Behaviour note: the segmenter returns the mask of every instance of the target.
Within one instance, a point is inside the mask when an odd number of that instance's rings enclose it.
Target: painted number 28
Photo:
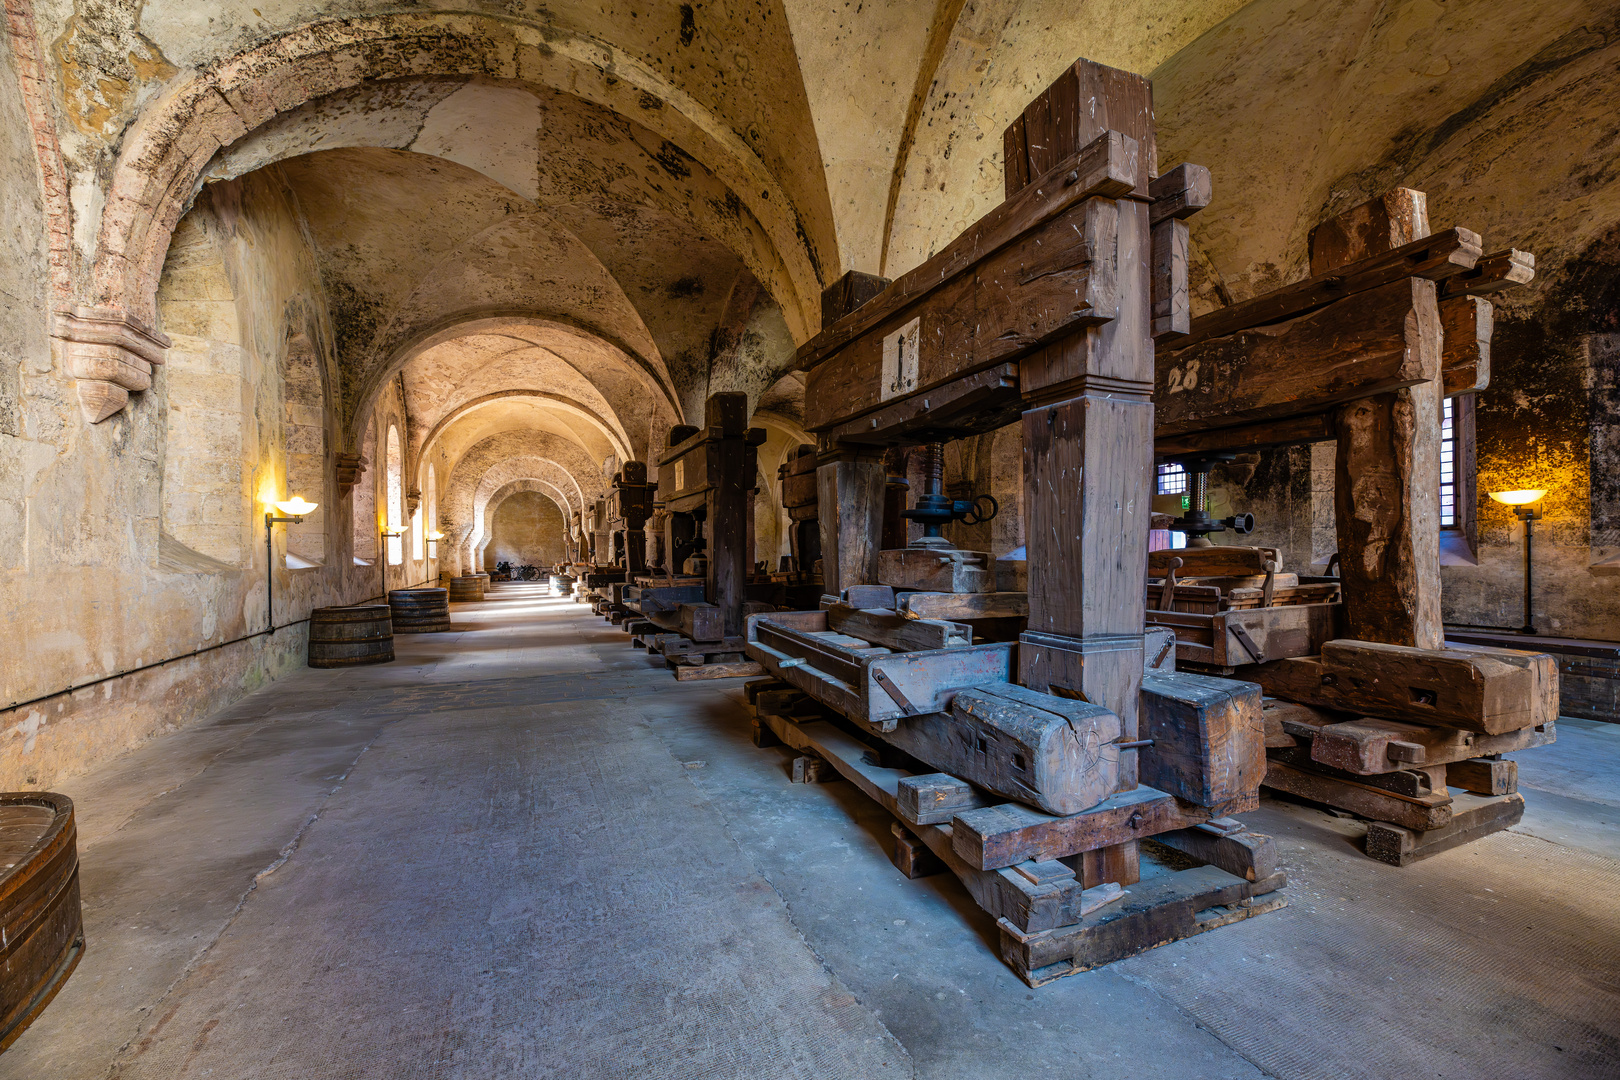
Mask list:
[[[1167,390],[1170,394],[1195,388],[1198,380],[1199,360],[1192,360],[1187,363],[1185,370],[1179,367],[1172,367],[1169,373]]]

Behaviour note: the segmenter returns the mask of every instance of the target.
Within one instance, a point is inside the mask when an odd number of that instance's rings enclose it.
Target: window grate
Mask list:
[[[1454,400],[1446,397],[1443,401],[1440,458],[1441,481],[1440,488],[1440,523],[1442,529],[1455,529],[1459,527],[1456,505],[1456,433]]]
[[[1180,463],[1172,463],[1157,466],[1157,494],[1161,495],[1184,494],[1188,493],[1188,475]]]

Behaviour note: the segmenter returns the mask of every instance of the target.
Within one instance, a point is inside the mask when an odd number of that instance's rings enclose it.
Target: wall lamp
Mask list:
[[[1547,493],[1547,489],[1522,489],[1489,493],[1489,497],[1498,503],[1511,507],[1518,518],[1524,523],[1525,531],[1524,566],[1524,625],[1519,628],[1519,633],[1536,634],[1532,614],[1532,549],[1533,521],[1540,519],[1543,514],[1529,505],[1542,499]]]
[[[272,503],[276,510],[281,511],[281,517],[270,511],[265,512],[267,563],[267,618],[268,632],[273,633],[275,626],[273,619],[273,528],[275,523],[302,523],[305,517],[318,508],[318,504],[306,502],[299,495],[295,495],[289,500]]]

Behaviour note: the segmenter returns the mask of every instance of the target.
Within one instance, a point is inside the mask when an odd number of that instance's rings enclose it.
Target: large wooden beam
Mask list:
[[[1155,359],[1156,432],[1165,436],[1326,411],[1341,403],[1420,383],[1431,377],[1438,362],[1438,328],[1432,315],[1428,321],[1412,319],[1413,310],[1434,310],[1433,283],[1416,277],[1404,279],[1362,292],[1289,321],[1208,340]]]

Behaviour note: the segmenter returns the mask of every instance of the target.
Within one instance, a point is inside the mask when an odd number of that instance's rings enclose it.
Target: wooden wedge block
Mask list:
[[[938,824],[949,822],[956,813],[984,805],[984,801],[969,784],[945,773],[933,773],[906,777],[900,780],[896,796],[898,815],[911,824]]]
[[[895,607],[902,615],[912,619],[966,620],[970,619],[1027,617],[1029,612],[1028,593],[1024,592],[947,593],[911,591],[899,594],[895,599]]]
[[[1169,569],[1173,558],[1181,560],[1182,566],[1176,571],[1178,579],[1190,577],[1249,577],[1266,574],[1266,562],[1275,562],[1279,556],[1276,549],[1233,545],[1153,551],[1149,553],[1148,570],[1150,576],[1162,578]]]
[[[953,850],[969,865],[979,869],[1004,868],[1026,860],[1057,859],[1198,824],[1214,816],[1202,808],[1179,803],[1173,796],[1147,786],[1113,795],[1083,813],[1060,817],[1046,814],[1017,804],[1004,804],[958,813],[951,823]],[[1234,812],[1256,808],[1257,799]]]
[[[1556,688],[1556,663],[1550,656],[1505,650],[1494,653],[1471,649],[1421,649],[1371,642],[1340,640],[1325,643],[1320,657],[1295,657],[1255,666],[1244,672],[1273,696],[1315,706],[1428,725],[1444,725],[1493,735],[1538,726],[1556,721],[1556,697],[1548,693],[1548,687]]]
[[[1162,844],[1252,882],[1264,881],[1278,873],[1278,852],[1272,837],[1240,828],[1235,831],[1224,830],[1207,824],[1155,835],[1147,842]]]
[[[700,643],[718,641],[725,636],[723,611],[715,605],[704,603],[681,604],[679,611],[679,631],[692,641]]]
[[[840,604],[827,609],[829,627],[837,632],[904,652],[932,650],[972,644],[972,628],[958,623],[932,619],[911,618],[891,609],[871,609],[863,610]]]
[[[756,677],[764,673],[763,666],[750,660],[730,663],[705,663],[689,665],[685,664],[678,665],[675,670],[677,681],[695,681],[747,677]]]
[[[1447,766],[1447,783],[1478,795],[1497,796],[1513,794],[1517,792],[1517,763],[1511,760],[1489,759],[1472,759]]]
[[[1549,744],[1556,740],[1556,727],[1553,723],[1492,736],[1454,728],[1430,727],[1371,717],[1367,717],[1315,727],[1286,720],[1282,726],[1300,738],[1311,739],[1311,760],[1357,774],[1378,774],[1420,765],[1448,764],[1484,755],[1507,753]]]
[[[1448,790],[1448,766],[1443,764],[1413,765],[1403,769],[1374,774],[1356,774],[1320,763],[1311,758],[1309,745],[1273,750],[1268,753],[1268,761],[1276,761],[1306,771],[1363,784],[1403,796],[1416,797]]]
[[[891,827],[893,837],[892,860],[897,869],[908,879],[915,879],[942,873],[949,869],[946,864],[931,852],[926,845],[899,822],[894,822]]]
[[[758,748],[766,748],[781,745],[781,740],[774,734],[769,725],[757,717],[752,719],[752,742]]]
[[[878,577],[881,583],[899,589],[952,593],[997,592],[993,560],[991,554],[951,549],[903,548],[882,550],[878,555]]]
[[[1116,788],[1119,778],[1119,749],[1113,745],[1120,737],[1120,720],[1110,711],[1088,703],[1042,694],[1010,684],[991,684],[956,692],[949,710],[954,723],[950,737],[938,740],[928,763],[980,787],[1059,815],[1076,813],[1096,805]]]
[[[1409,798],[1362,784],[1302,770],[1275,760],[1270,760],[1264,786],[1378,821],[1386,821],[1419,831],[1432,830],[1450,823],[1452,797],[1438,794]]]
[[[1493,797],[1462,794],[1455,797],[1451,817],[1447,824],[1432,830],[1422,831],[1378,820],[1369,824],[1364,850],[1370,858],[1396,866],[1404,866],[1513,826],[1523,818],[1524,798],[1515,793]]]
[[[1260,686],[1254,684],[1189,673],[1154,671],[1144,673],[1141,694],[1140,737],[1154,742],[1138,752],[1139,781],[1204,807],[1218,808],[1255,795],[1266,769]]]
[[[790,766],[792,783],[818,783],[842,778],[823,758],[809,755],[802,755],[793,759]]]

